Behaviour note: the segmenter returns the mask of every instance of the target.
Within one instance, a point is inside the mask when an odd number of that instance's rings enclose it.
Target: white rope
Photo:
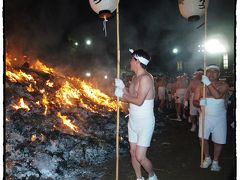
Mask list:
[[[107,26],[106,25],[108,20],[106,19],[104,19],[103,24],[103,30],[105,34],[105,37],[107,37]]]

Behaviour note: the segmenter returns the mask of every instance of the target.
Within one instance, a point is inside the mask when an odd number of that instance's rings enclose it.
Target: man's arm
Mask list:
[[[200,105],[199,101],[202,96],[201,89],[203,88],[202,85],[199,85],[196,89],[194,93],[193,101],[193,105],[196,107],[200,107]]]
[[[219,99],[224,98],[224,96],[228,90],[228,85],[225,83],[224,83],[217,88],[211,83],[209,86],[207,86],[208,89],[211,94],[214,98]]]
[[[191,90],[192,82],[191,80],[190,82],[185,93],[184,97],[184,101],[188,101],[189,99],[190,94]]]
[[[123,98],[123,99],[127,100],[130,103],[132,103],[136,105],[141,106],[143,103],[150,89],[153,86],[152,81],[149,76],[144,76],[140,78],[139,86],[137,91],[137,95],[136,97],[132,96],[128,93],[125,93],[124,91]]]

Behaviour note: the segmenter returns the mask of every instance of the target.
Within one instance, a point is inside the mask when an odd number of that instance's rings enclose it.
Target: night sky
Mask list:
[[[116,16],[112,17],[107,24],[107,37],[104,36],[102,21],[91,8],[88,0],[25,0],[23,1],[15,0],[4,1],[4,30],[5,50],[16,55],[27,55],[36,58],[40,58],[45,63],[54,67],[59,67],[68,72],[79,74],[87,70],[91,70],[104,71],[115,75],[116,67]],[[191,73],[203,65],[203,55],[197,52],[198,44],[202,43],[204,36],[204,26],[196,28],[204,22],[204,17],[195,22],[188,22],[179,12],[177,0],[121,0],[119,5],[120,19],[121,69],[128,70],[127,66],[130,55],[128,49],[131,48],[135,49],[142,48],[146,50],[152,56],[152,61],[149,65],[149,71],[153,73],[164,73],[169,75],[173,72],[175,67],[174,60],[177,57],[171,52],[174,47],[179,48],[178,58],[183,60],[185,64],[185,69],[187,73]],[[235,10],[236,2],[233,0],[210,0],[208,11],[208,36],[217,36],[224,40],[228,48],[229,60],[234,62],[235,44]],[[92,41],[92,46],[86,46],[85,41],[89,37]],[[79,44],[77,47],[73,44],[77,41]]]

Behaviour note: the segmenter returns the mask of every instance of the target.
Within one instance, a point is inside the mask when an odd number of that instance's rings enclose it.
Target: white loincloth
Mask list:
[[[175,102],[178,103],[182,103],[183,105],[184,101],[184,97],[186,90],[185,88],[180,88],[182,89],[176,89],[176,98]]]
[[[158,87],[158,96],[159,100],[164,99],[165,99],[165,95],[166,89],[165,87]]]
[[[205,109],[204,129],[204,139],[209,139],[210,133],[212,134],[212,141],[219,144],[226,144],[227,126],[226,111],[224,103],[224,99],[218,99],[210,98],[206,98],[207,102]],[[200,113],[199,122],[199,131],[198,135],[201,139],[202,135],[202,113]]]
[[[154,100],[145,100],[143,104],[140,106],[135,105],[130,103],[129,115],[128,130],[128,136],[129,142],[134,143],[135,143],[140,146],[149,147],[154,129],[155,123],[155,118],[153,110],[154,104]]]
[[[190,113],[189,111],[190,115],[194,116],[198,115],[199,109],[200,108],[198,108],[193,105],[193,101],[194,93],[191,93],[191,96],[189,101],[190,103]]]

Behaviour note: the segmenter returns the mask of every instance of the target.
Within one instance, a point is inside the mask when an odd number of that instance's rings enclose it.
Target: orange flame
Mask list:
[[[96,113],[100,113],[101,110],[105,111],[109,111],[111,112],[117,110],[118,105],[122,109],[122,102],[117,103],[115,99],[102,92],[91,84],[83,81],[79,78],[75,77],[64,76],[64,77],[56,73],[53,69],[48,67],[38,60],[29,67],[46,73],[52,73],[54,72],[57,77],[61,77],[61,79],[68,79],[63,83],[56,80],[56,83],[53,78],[52,81],[48,80],[46,81],[45,85],[51,87],[61,87],[56,91],[51,90],[51,104],[57,104],[61,107],[70,107],[79,105],[84,108]],[[45,107],[44,114],[46,115],[49,108],[49,101],[48,97],[44,94],[48,94],[48,88],[42,87],[41,80],[40,83],[35,81],[32,75],[26,73],[24,70],[25,69],[19,70],[14,69],[11,65],[13,63],[14,59],[7,55],[6,59],[7,63],[7,68],[6,75],[9,81],[14,83],[19,82],[30,81],[31,83],[26,88],[28,92],[32,92],[38,90],[43,95],[41,100],[37,101],[36,104],[40,106],[41,103]],[[36,89],[33,88],[32,82],[34,82],[36,86]],[[15,105],[16,109],[22,108],[22,107]]]
[[[58,100],[58,101],[60,104],[73,105],[71,100],[74,99],[79,99],[80,95],[80,94],[79,90],[70,85],[70,84],[67,80],[64,85],[56,92],[56,96]]]
[[[37,137],[35,134],[33,136],[32,134],[31,140],[32,142],[36,141]]]
[[[58,112],[57,115],[59,117],[62,119],[64,125],[65,125],[72,129],[73,131],[78,132],[78,127],[71,123],[71,120],[67,119],[67,116],[65,116],[61,115],[61,112]]]
[[[21,71],[22,70],[16,71],[17,70],[9,71],[7,69],[6,74],[6,76],[10,78],[8,79],[13,82],[28,80],[29,81],[33,81],[35,84],[36,82],[33,77],[29,74],[27,74]]]
[[[34,90],[32,86],[32,84],[31,84],[25,88],[28,90],[26,91],[30,92],[34,92]]]
[[[49,103],[46,95],[44,93],[43,97],[42,102],[45,108],[45,110],[43,114],[46,115],[47,115],[48,105]]]
[[[37,60],[34,64],[29,67],[36,70],[39,70],[49,74],[54,72],[55,71],[51,68],[49,68],[39,60]]]
[[[13,108],[17,109],[15,110],[21,109],[19,108],[26,109],[28,112],[30,109],[24,102],[23,98],[20,98],[19,105],[13,105]]]
[[[39,90],[41,94],[42,92],[42,95],[45,91],[45,89],[41,89],[42,90]]]
[[[46,83],[47,86],[52,87],[53,87],[54,83],[52,82],[49,81],[51,80],[47,80]]]
[[[6,66],[10,66],[9,67],[12,65],[11,62],[12,61],[9,56],[7,52],[6,55]]]
[[[86,82],[82,81],[80,83],[80,88],[81,86],[82,90],[84,96],[89,98],[90,99],[95,103],[98,105],[101,105],[107,107],[109,111],[113,111],[117,109],[118,105],[117,102],[115,101],[107,95],[103,93],[98,89],[93,88],[91,84],[87,84]],[[93,109],[97,110],[97,106]],[[120,108],[121,106],[121,104],[119,104]]]

